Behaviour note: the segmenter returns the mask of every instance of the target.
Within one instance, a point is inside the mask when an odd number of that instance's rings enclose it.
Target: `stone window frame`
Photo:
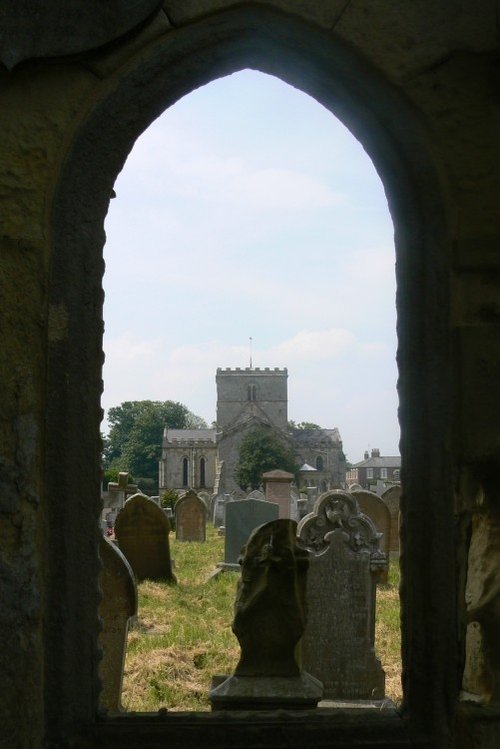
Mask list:
[[[366,478],[369,479],[373,479],[374,477],[374,468],[372,467],[367,467],[366,470]]]
[[[199,469],[200,473],[199,478],[199,482],[200,488],[205,488],[206,486],[206,459],[203,455],[199,461]]]
[[[182,470],[182,487],[186,489],[189,485],[189,457],[183,456],[181,460]]]
[[[381,467],[380,470],[380,478],[383,479],[387,479],[388,477],[388,469],[385,467]]]
[[[112,86],[107,83],[88,101],[88,112],[62,147],[60,173],[56,174],[51,213],[52,268],[49,292],[50,310],[68,320],[64,335],[53,335],[48,344],[45,481],[46,523],[43,540],[49,574],[45,580],[45,711],[49,743],[83,735],[107,742],[106,746],[137,745],[153,729],[165,741],[182,733],[184,745],[217,745],[217,736],[236,745],[275,725],[308,737],[340,731],[350,746],[408,746],[412,736],[434,745],[452,732],[454,700],[458,690],[456,642],[457,598],[452,527],[453,501],[451,459],[444,446],[451,443],[451,345],[448,320],[449,281],[447,260],[453,240],[447,217],[447,194],[433,142],[420,117],[393,86],[360,55],[328,31],[272,8],[244,6],[219,12],[171,32],[168,39],[152,42],[146,54],[137,55]],[[199,85],[248,67],[276,76],[311,95],[344,122],[369,153],[384,185],[395,227],[397,265],[398,352],[403,494],[401,501],[403,678],[404,704],[398,717],[368,710],[354,720],[345,713],[307,720],[302,716],[186,715],[99,717],[97,708],[99,528],[100,496],[100,394],[102,386],[103,224],[113,185],[137,136],[166,108]],[[58,536],[61,523],[71,535],[73,543],[62,545]],[[421,475],[433,476],[431,490],[421,493]],[[88,408],[75,409],[84,392]],[[425,659],[414,660],[415,653],[426,653]],[[427,611],[433,610],[432,630]],[[425,532],[429,543],[420,543]]]

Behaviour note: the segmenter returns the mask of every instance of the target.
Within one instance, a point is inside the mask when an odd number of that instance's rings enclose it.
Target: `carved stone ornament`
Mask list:
[[[10,70],[20,61],[33,58],[55,57],[83,52],[97,48],[118,38],[131,30],[141,23],[162,4],[159,0],[85,0],[18,0],[0,4],[0,61]]]
[[[302,519],[298,527],[298,534],[304,547],[319,555],[328,549],[330,533],[340,532],[346,545],[353,551],[365,550],[370,552],[370,566],[373,571],[387,567],[387,555],[380,551],[379,545],[382,534],[378,532],[370,518],[360,512],[357,501],[351,493],[340,490],[332,490],[321,495],[315,503],[314,510]]]

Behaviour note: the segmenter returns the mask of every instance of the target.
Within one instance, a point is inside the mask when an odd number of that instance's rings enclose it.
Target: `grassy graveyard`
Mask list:
[[[122,701],[128,711],[156,711],[163,707],[172,710],[210,710],[208,695],[212,674],[232,674],[239,656],[239,645],[231,630],[236,584],[239,574],[227,572],[207,581],[217,562],[223,559],[223,539],[217,536],[216,532],[209,524],[206,543],[177,542],[171,535],[171,551],[179,584],[175,585],[145,581],[139,585],[139,605],[137,622],[129,634]],[[401,699],[399,600],[398,592],[399,570],[396,564],[391,564],[389,583],[378,589],[377,600],[376,648],[386,674],[386,694],[397,702]]]

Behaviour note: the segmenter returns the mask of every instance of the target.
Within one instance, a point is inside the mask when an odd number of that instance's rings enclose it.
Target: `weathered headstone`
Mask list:
[[[108,482],[108,492],[106,502],[106,506],[118,509],[122,509],[128,496],[137,493],[138,489],[137,485],[129,484],[129,472],[123,471],[118,473],[118,482]]]
[[[306,490],[307,492],[307,499],[306,514],[313,512],[315,504],[318,498],[318,491],[317,487],[313,486],[307,486]]]
[[[238,559],[242,548],[246,543],[252,531],[257,527],[265,523],[275,520],[279,517],[279,506],[275,503],[254,499],[229,502],[225,506],[225,555],[224,562],[219,564],[220,567],[239,569]]]
[[[382,498],[370,491],[364,490],[359,490],[351,492],[356,499],[361,512],[369,517],[374,524],[377,531],[382,534],[380,541],[380,550],[389,556],[391,540],[391,518],[389,509]],[[388,580],[388,568],[381,576],[379,581],[385,584]]]
[[[401,485],[397,484],[386,489],[382,496],[383,501],[388,506],[391,518],[391,529],[390,552],[399,552],[399,533],[400,513]]]
[[[214,501],[213,510],[213,524],[215,528],[219,528],[225,524],[225,508],[227,503],[232,500],[232,496],[229,494],[218,494]]]
[[[102,651],[102,658],[99,664],[99,675],[101,682],[101,692],[99,698],[100,707],[110,711],[122,711],[121,696],[123,671],[126,649],[129,619],[137,613],[137,591],[132,569],[123,554],[113,543],[102,536],[99,549],[102,565],[98,580],[102,596],[99,608],[99,615],[102,621],[102,629],[99,635],[99,644]]]
[[[156,580],[176,581],[172,571],[169,542],[170,523],[165,512],[146,496],[141,494],[137,494],[126,501],[124,508],[117,515],[115,526],[115,535],[120,549],[127,559],[137,580],[149,579]]]
[[[206,539],[206,520],[207,508],[205,502],[193,491],[188,491],[182,498],[178,500],[175,506],[176,530],[176,539],[180,541],[185,541],[204,542]]]
[[[250,492],[247,497],[247,499],[254,499],[265,500],[265,496],[263,492],[257,489],[251,491]]]
[[[266,501],[278,503],[279,507],[279,517],[287,519],[291,517],[291,484],[294,479],[294,474],[281,470],[272,470],[262,474],[262,478],[264,483]]]
[[[296,660],[296,646],[305,627],[305,589],[308,560],[307,552],[296,543],[296,522],[286,519],[279,519],[260,526],[251,533],[240,558],[241,576],[239,580],[232,628],[240,644],[242,655],[233,675],[211,690],[210,697],[213,709],[304,709],[316,707],[322,693],[321,684],[308,674],[302,672]]]
[[[333,490],[322,495],[317,501],[314,512],[306,516],[299,524],[298,533],[302,543],[311,554],[307,585],[307,601],[308,619],[301,645],[303,667],[324,684],[324,699],[358,699],[383,698],[385,688],[385,675],[374,649],[375,624],[376,584],[381,571],[387,567],[387,558],[379,549],[379,535],[370,519],[360,512],[355,497],[348,492]]]

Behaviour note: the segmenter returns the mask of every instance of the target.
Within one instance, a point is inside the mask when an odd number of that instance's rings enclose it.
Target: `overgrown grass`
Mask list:
[[[210,709],[208,695],[212,676],[218,674],[232,674],[239,657],[239,645],[231,630],[234,602],[238,573],[225,572],[209,580],[208,576],[215,570],[217,562],[223,559],[223,541],[212,527],[207,527],[207,542],[202,544],[171,540],[171,551],[178,580],[178,585],[145,581],[139,585],[139,604],[137,622],[129,633],[123,688],[122,703],[127,710],[155,712],[164,707],[170,710],[188,710],[205,711]],[[399,584],[399,569],[392,563],[388,584],[379,588],[377,601],[376,650],[386,672],[386,689],[388,696],[397,701],[401,698],[400,671]]]

